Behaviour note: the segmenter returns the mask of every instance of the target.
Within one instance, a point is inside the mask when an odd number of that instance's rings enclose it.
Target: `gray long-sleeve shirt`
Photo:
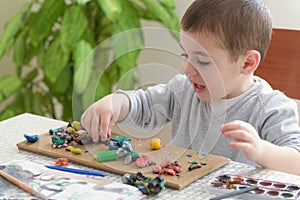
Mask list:
[[[242,152],[234,149],[229,146],[230,139],[225,138],[221,133],[220,129],[222,124],[236,120],[241,120],[250,123],[257,131],[261,138],[279,146],[289,146],[295,148],[300,152],[300,129],[298,123],[298,116],[296,103],[277,90],[273,90],[269,84],[259,77],[255,77],[255,83],[253,87],[243,94],[232,99],[223,99],[210,102],[201,101],[196,95],[191,85],[185,75],[175,75],[167,84],[160,84],[153,87],[149,87],[146,91],[141,90],[133,91],[117,91],[126,94],[130,98],[131,106],[130,112],[126,119],[119,124],[130,124],[130,125],[148,130],[152,130],[163,126],[172,120],[172,144],[178,146],[195,150],[201,153],[210,153],[230,158],[235,161],[254,164],[246,159]]]

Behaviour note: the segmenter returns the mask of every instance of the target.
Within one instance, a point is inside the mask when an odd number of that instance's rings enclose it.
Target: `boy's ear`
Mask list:
[[[259,52],[256,50],[249,50],[244,56],[244,60],[242,70],[241,68],[241,73],[245,75],[248,75],[252,73],[256,70],[259,65],[261,57],[260,52]]]

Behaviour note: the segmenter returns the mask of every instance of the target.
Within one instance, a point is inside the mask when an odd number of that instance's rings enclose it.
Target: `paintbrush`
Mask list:
[[[10,182],[14,184],[20,188],[34,196],[44,200],[48,200],[50,199],[41,193],[35,190],[30,186],[18,179],[14,177],[2,170],[0,170],[0,175]]]

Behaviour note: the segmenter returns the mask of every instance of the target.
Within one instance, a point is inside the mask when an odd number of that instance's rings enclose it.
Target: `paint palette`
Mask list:
[[[215,177],[211,184],[213,187],[218,188],[233,190],[238,190],[243,189],[250,186],[255,186],[257,184],[258,188],[248,193],[258,195],[261,197],[267,197],[277,199],[297,200],[300,199],[300,186],[292,184],[265,180],[239,176],[235,175],[230,175],[224,174],[226,175],[222,175]]]

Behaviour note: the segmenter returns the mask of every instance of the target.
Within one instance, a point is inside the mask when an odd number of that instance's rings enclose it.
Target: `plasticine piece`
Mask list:
[[[185,155],[188,157],[192,157],[193,155],[189,153]]]
[[[128,152],[128,153],[125,158],[124,163],[125,165],[129,164],[134,161],[135,161],[142,156],[137,152]]]
[[[117,149],[117,152],[116,152],[118,156],[119,157],[123,157],[127,155],[128,153],[133,151],[133,148],[129,141],[124,141],[121,147]]]
[[[167,157],[165,157],[165,160],[159,165],[163,168],[166,167],[173,162]]]
[[[182,170],[182,165],[177,161],[175,161],[173,162],[166,157],[164,161],[159,165],[161,166],[152,166],[152,169],[153,173],[164,175],[170,175],[174,176],[177,174],[175,173],[180,173]]]
[[[67,158],[57,158],[56,163],[55,161],[55,166],[64,166],[68,165],[69,161]]]
[[[111,161],[116,160],[117,160],[118,156],[116,152],[116,150],[109,150],[107,151],[97,152],[97,158],[99,162]]]
[[[77,143],[81,145],[83,145],[87,144],[92,143],[92,139],[85,130],[81,129],[83,130],[79,130],[75,132],[77,133],[73,133],[73,140]]]
[[[149,145],[150,143],[150,147],[154,150],[157,150],[161,148],[162,144],[161,140],[158,138],[153,138],[152,140],[151,138]]]
[[[195,170],[193,169],[201,168],[201,165],[199,164],[191,164],[188,169],[190,171]]]
[[[66,151],[72,151],[70,150],[74,149],[74,147],[69,145],[69,146],[66,147]]]
[[[150,165],[153,164],[153,158],[149,155],[143,155],[139,158],[137,158],[136,163],[136,165],[142,168]]]
[[[131,138],[127,136],[115,136],[117,137],[113,137],[109,140],[122,142],[127,141],[131,141]]]
[[[73,148],[72,147],[71,152],[77,154],[81,154],[82,152],[80,148]]]
[[[158,176],[154,178],[145,177],[141,172],[138,172],[136,175],[126,174],[121,178],[122,183],[134,186],[138,188],[143,194],[151,196],[154,196],[161,192],[165,190],[165,184],[166,182],[162,176]]]
[[[27,140],[29,142],[33,143],[37,141],[38,139],[39,141],[39,135],[35,134],[37,135],[32,135],[24,134],[24,136]]]
[[[57,133],[62,133],[63,131],[63,129],[50,129],[49,132],[50,135],[53,135]]]
[[[80,122],[76,121],[73,121],[72,123],[72,127],[77,131],[82,129]]]
[[[52,135],[51,142],[53,148],[58,148],[65,147],[67,146],[67,142],[69,142],[64,138],[57,135],[54,135],[53,137]]]
[[[108,146],[109,150],[116,150],[120,148],[122,146],[120,142],[110,142],[110,144]]]

